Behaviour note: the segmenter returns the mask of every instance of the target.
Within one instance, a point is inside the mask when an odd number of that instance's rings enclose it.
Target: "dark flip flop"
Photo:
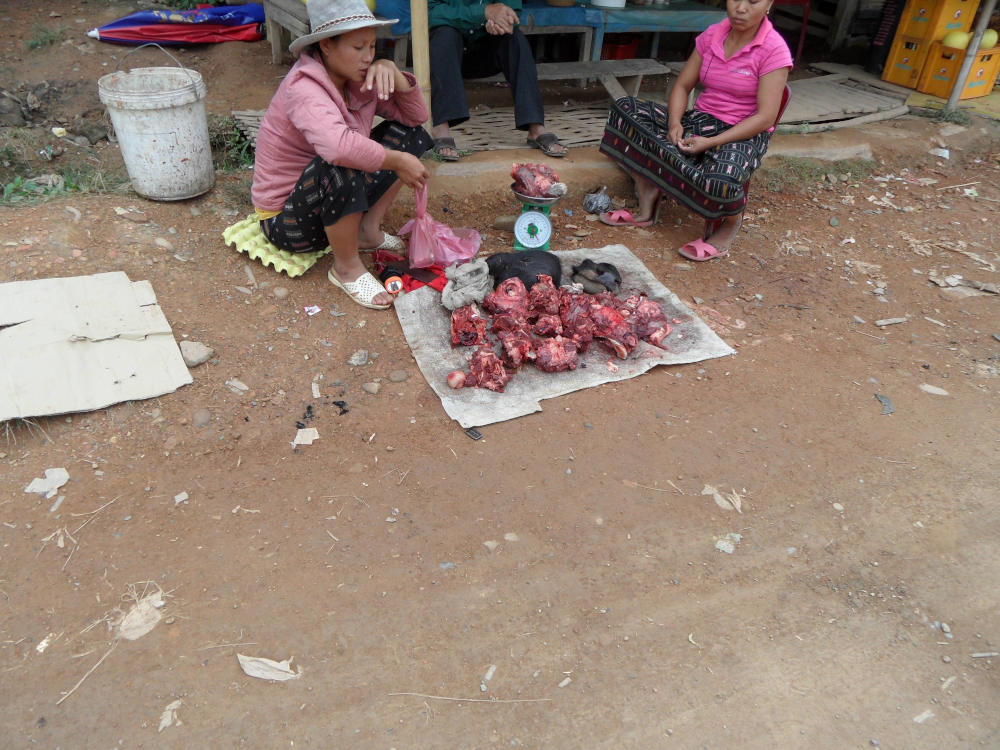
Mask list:
[[[459,160],[458,150],[454,138],[450,137],[434,138],[433,150],[440,160],[453,162]],[[454,151],[454,154],[446,154],[441,152],[445,149],[450,149]]]
[[[554,158],[562,158],[566,156],[567,151],[558,152],[553,149],[553,145],[563,145],[555,134],[551,133],[544,133],[535,139],[527,139],[527,143],[530,147],[539,149],[547,156]]]

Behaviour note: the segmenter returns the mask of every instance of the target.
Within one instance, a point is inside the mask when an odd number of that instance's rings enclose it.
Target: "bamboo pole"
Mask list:
[[[411,20],[411,41],[414,75],[426,102],[430,105],[430,72],[428,32],[429,34],[427,0],[410,0]]]
[[[966,48],[964,58],[946,105],[944,110],[954,110],[957,106],[967,78],[978,53],[981,41],[990,19],[997,0],[987,0],[980,7],[979,15],[972,38]],[[994,82],[990,81],[991,88]],[[412,3],[418,0],[411,0]]]

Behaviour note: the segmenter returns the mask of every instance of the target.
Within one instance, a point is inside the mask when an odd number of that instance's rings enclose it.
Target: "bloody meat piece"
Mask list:
[[[559,181],[557,174],[548,165],[533,163],[515,163],[512,168],[511,176],[514,181],[513,190],[521,195],[539,198],[550,197],[549,191],[553,184]]]
[[[501,282],[494,291],[490,292],[483,301],[483,307],[488,311],[495,314],[506,313],[513,314],[523,318],[527,316],[529,308],[528,292],[520,279],[516,277],[512,277]]]
[[[518,330],[502,331],[498,332],[497,336],[501,344],[501,353],[503,360],[513,368],[516,369],[523,365],[526,361],[535,359],[535,340],[527,329],[516,329]]]
[[[544,274],[538,274],[538,281],[531,288],[528,295],[529,299],[530,310],[538,314],[559,315],[560,293],[554,286],[552,277]]]
[[[532,327],[533,332],[541,336],[554,336],[563,334],[563,326],[562,321],[558,315],[544,314],[540,315]]]
[[[633,295],[625,300],[624,306],[630,313],[626,320],[631,327],[634,334],[639,338],[661,348],[667,348],[661,343],[672,330],[660,305],[644,295]]]
[[[476,308],[470,304],[458,308],[452,312],[451,321],[451,346],[477,346],[486,341],[487,335],[486,328],[487,320],[481,316]]]
[[[592,296],[587,294],[561,293],[560,316],[563,326],[563,335],[573,340],[581,354],[586,351],[594,337],[594,323],[590,316],[590,310],[592,303]]]
[[[510,380],[510,376],[500,359],[490,346],[482,345],[474,353],[470,362],[470,370],[465,382],[465,387],[475,387],[486,388],[498,392],[503,392],[506,384]]]
[[[523,331],[527,332],[529,328],[527,321],[522,317],[516,314],[510,313],[500,313],[492,316],[491,330],[498,334],[505,331]]]
[[[512,313],[502,313],[493,316],[491,329],[497,336],[501,344],[501,355],[505,362],[515,369],[519,367],[527,360],[534,359],[534,348],[535,342],[528,323],[524,318]]]
[[[559,336],[544,339],[536,343],[536,351],[535,366],[546,372],[557,372],[576,369],[578,362],[578,356],[576,344],[570,339]]]
[[[638,339],[620,311],[613,306],[596,303],[591,305],[589,315],[594,325],[593,335],[620,358],[625,359],[628,355],[638,344]]]

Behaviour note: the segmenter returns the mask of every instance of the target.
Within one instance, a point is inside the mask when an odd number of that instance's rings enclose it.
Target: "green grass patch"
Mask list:
[[[16,206],[31,205],[62,196],[83,193],[97,194],[119,192],[128,182],[128,178],[116,161],[107,162],[114,152],[107,152],[102,162],[101,155],[91,150],[77,147],[67,147],[44,131],[37,128],[10,128],[5,133],[7,141],[0,149],[0,206]]]
[[[827,174],[848,175],[848,181],[858,181],[872,174],[877,166],[875,161],[862,159],[842,160],[833,162],[799,157],[776,156],[765,160],[754,179],[759,182],[770,192],[801,191],[824,182]]]
[[[65,38],[68,31],[67,27],[61,27],[54,29],[39,26],[34,29],[31,35],[25,43],[28,49],[33,50],[40,50],[60,42]]]
[[[971,117],[968,111],[960,109],[914,108],[911,107],[911,113],[917,116],[928,118],[939,122],[952,123],[963,125],[968,125],[971,121]]]
[[[208,124],[210,143],[216,168],[226,171],[233,171],[252,168],[254,163],[254,147],[250,140],[237,126],[236,120],[230,117],[210,116]]]

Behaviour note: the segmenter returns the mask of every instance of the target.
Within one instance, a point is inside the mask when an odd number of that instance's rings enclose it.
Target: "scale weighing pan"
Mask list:
[[[550,206],[564,196],[546,197],[534,197],[521,194],[514,190],[514,183],[512,183],[511,188],[517,198],[524,204],[536,206]]]

